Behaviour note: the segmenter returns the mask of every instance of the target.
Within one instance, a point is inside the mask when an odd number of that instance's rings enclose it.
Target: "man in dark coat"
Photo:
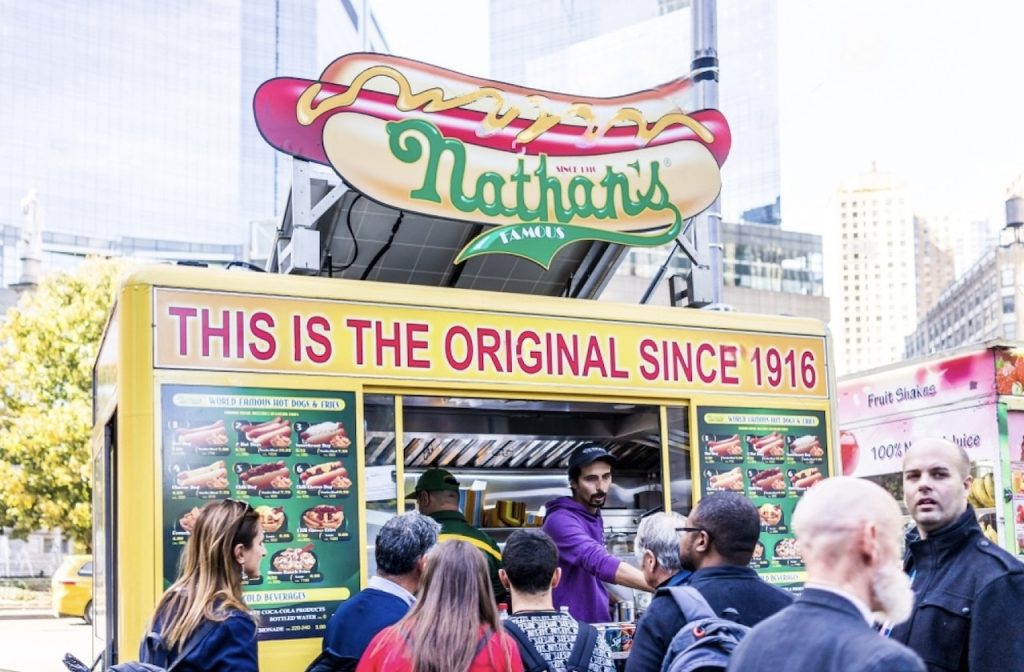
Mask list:
[[[930,671],[974,671],[1024,669],[1024,564],[985,538],[978,524],[974,510],[967,504],[967,493],[972,481],[969,458],[963,449],[944,439],[927,439],[914,442],[903,463],[904,500],[917,526],[908,534],[904,570],[912,576],[916,597],[911,619],[892,629],[892,638],[908,645],[922,657]]]
[[[899,569],[901,515],[897,503],[882,487],[868,481],[854,478],[831,478],[820,482],[801,497],[791,520],[807,569],[808,579],[803,592],[794,604],[755,626],[734,650],[728,669],[745,672],[778,672],[782,670],[812,670],[816,672],[924,672],[924,665],[918,656],[906,647],[881,636],[873,627],[873,612],[880,612],[895,623],[907,617],[914,599],[907,578]]]
[[[685,582],[699,591],[717,615],[751,627],[792,603],[793,597],[788,593],[763,581],[749,565],[760,534],[760,519],[756,508],[750,500],[737,493],[713,493],[701,499],[691,512],[686,524],[675,528],[681,532],[681,566],[692,573]],[[690,619],[682,613],[668,590],[658,590],[638,624],[626,668],[628,672],[659,669],[673,636]]]

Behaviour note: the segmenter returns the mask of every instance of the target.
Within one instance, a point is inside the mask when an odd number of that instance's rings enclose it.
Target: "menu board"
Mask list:
[[[355,394],[351,392],[336,392],[170,385],[161,387],[162,432],[164,585],[168,586],[176,579],[179,558],[202,507],[211,501],[229,498],[250,503],[261,516],[267,554],[261,565],[261,576],[243,580],[244,600],[261,615],[257,638],[267,640],[319,637],[339,603],[360,589],[360,563],[359,476],[356,449]]]
[[[728,491],[745,494],[757,506],[761,524],[761,536],[750,565],[758,571],[764,579],[786,587],[797,587],[804,582],[804,562],[798,551],[790,525],[793,511],[801,494],[830,475],[830,463],[824,411],[799,411],[720,407],[699,407],[697,428],[699,436],[696,476],[702,496],[715,492]]]

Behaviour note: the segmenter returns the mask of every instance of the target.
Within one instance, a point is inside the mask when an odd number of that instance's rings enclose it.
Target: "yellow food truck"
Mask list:
[[[232,498],[249,501],[262,514],[268,552],[260,576],[247,578],[243,594],[260,616],[258,635],[262,668],[278,671],[302,670],[318,654],[326,621],[340,603],[359,591],[373,571],[373,542],[380,524],[406,507],[413,480],[429,466],[450,469],[463,485],[466,516],[501,540],[515,526],[540,524],[546,499],[568,493],[565,464],[572,449],[584,441],[603,444],[620,459],[604,516],[608,549],[625,557],[640,514],[656,506],[686,512],[704,492],[728,489],[750,495],[762,513],[763,535],[753,563],[767,580],[797,586],[804,576],[788,523],[800,493],[836,469],[828,334],[820,321],[509,294],[174,266],[149,266],[131,272],[119,290],[95,366],[92,449],[94,481],[95,629],[106,663],[133,659],[157,599],[176,577],[177,562],[199,508],[213,500]]]

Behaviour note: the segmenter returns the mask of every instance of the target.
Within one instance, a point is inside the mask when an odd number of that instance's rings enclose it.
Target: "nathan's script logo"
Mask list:
[[[614,98],[591,99],[548,92],[533,92],[399,58],[372,54],[351,54],[332,63],[317,82],[282,77],[262,84],[254,100],[257,125],[270,144],[297,157],[330,165],[354,188],[385,205],[433,216],[493,225],[462,250],[455,263],[483,254],[504,253],[525,257],[547,268],[561,247],[577,241],[596,240],[624,245],[655,246],[672,241],[681,233],[683,221],[710,206],[720,190],[720,166],[729,152],[730,134],[725,118],[715,110],[682,113],[680,103],[690,85],[686,77],[647,91]]]

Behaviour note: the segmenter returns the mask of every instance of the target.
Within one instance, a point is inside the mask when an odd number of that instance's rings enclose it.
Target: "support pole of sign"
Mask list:
[[[720,197],[707,210],[696,217],[694,228],[694,238],[699,260],[692,268],[690,305],[698,307],[722,302],[723,274],[720,205]],[[718,109],[719,103],[718,91],[719,67],[717,48],[717,13],[716,0],[692,0],[692,33],[693,57],[691,68],[696,94],[696,109]]]

